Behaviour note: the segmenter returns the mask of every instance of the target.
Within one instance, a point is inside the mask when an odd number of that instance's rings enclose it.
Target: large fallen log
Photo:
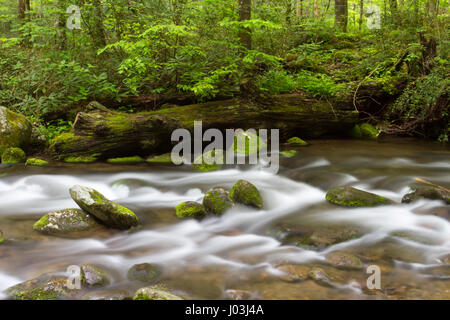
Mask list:
[[[307,138],[314,138],[326,135],[341,135],[347,133],[358,120],[358,114],[349,103],[340,105],[332,105],[327,102],[311,99],[298,95],[280,95],[274,97],[262,104],[257,105],[233,99],[199,104],[168,108],[155,111],[135,114],[130,114],[111,111],[95,102],[89,104],[86,109],[78,113],[71,132],[62,134],[54,139],[51,149],[56,158],[63,158],[77,156],[93,156],[102,158],[131,155],[139,155],[146,156],[151,154],[167,152],[172,149],[171,136],[174,129],[183,128],[193,132],[194,121],[202,121],[203,129],[214,128],[222,130],[232,128],[253,129],[280,129],[280,139],[283,140],[296,135]]]

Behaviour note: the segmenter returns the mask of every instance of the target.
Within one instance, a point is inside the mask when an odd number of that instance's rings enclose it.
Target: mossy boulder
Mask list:
[[[361,125],[360,124],[361,137],[364,139],[376,140],[378,138],[379,130],[378,130],[373,126],[371,124],[365,123]]]
[[[192,201],[188,201],[181,203],[175,207],[177,217],[182,218],[192,218],[201,219],[205,217],[207,213],[203,205],[199,203]]]
[[[259,152],[260,148],[267,146],[266,142],[253,132],[249,131],[243,131],[241,130],[235,133],[233,145],[232,145],[229,150],[237,154],[245,155],[249,155],[254,154]]]
[[[416,201],[420,199],[441,200],[450,205],[450,193],[447,191],[441,188],[430,186],[421,185],[419,186],[414,186],[411,188],[415,191],[405,195],[402,200],[402,203],[410,203]]]
[[[298,137],[293,137],[287,140],[287,142],[288,144],[298,146],[308,146],[309,144],[309,143],[305,141]]]
[[[220,170],[225,162],[225,151],[220,149],[216,150],[213,150],[206,152],[199,156],[195,159],[193,165],[192,163],[192,168],[197,171],[206,172],[215,171]]]
[[[95,218],[86,212],[80,209],[65,209],[61,210],[55,211],[49,213],[45,215],[38,221],[34,224],[33,228],[34,230],[45,234],[56,235],[62,235],[74,232],[78,232],[85,231],[92,229],[99,226],[99,225]]]
[[[105,271],[98,267],[90,264],[85,264],[81,265],[81,283],[89,287],[105,286],[109,284],[111,282],[110,281],[109,277]]]
[[[106,161],[111,164],[129,164],[140,163],[144,162],[144,159],[139,156],[132,156],[134,157],[111,158]]]
[[[392,201],[388,199],[378,195],[360,190],[352,187],[347,186],[343,186],[334,188],[328,191],[326,195],[326,199],[330,202],[337,205],[347,207],[372,207],[392,204]]]
[[[134,300],[185,300],[182,296],[178,295],[175,294],[164,288],[163,288],[156,286],[149,286],[151,287],[147,287],[141,288],[135,293]]]
[[[207,211],[216,215],[221,215],[228,209],[235,205],[230,197],[229,192],[224,189],[220,187],[216,187],[206,193],[203,199],[203,206]]]
[[[351,254],[346,252],[340,251],[330,252],[326,257],[326,260],[331,264],[336,267],[350,269],[362,269],[363,265],[360,259],[354,255]]]
[[[234,202],[239,203],[246,205],[255,207],[261,209],[263,204],[261,196],[257,188],[251,183],[247,181],[243,180],[238,180],[231,189],[229,195]]]
[[[140,223],[138,217],[129,209],[106,198],[99,192],[91,188],[77,185],[72,187],[70,190],[70,194],[72,198],[81,208],[101,221],[108,226],[119,229],[128,229],[136,226]]]
[[[146,283],[151,282],[157,279],[161,276],[162,272],[161,268],[158,266],[153,264],[147,263],[143,263],[141,264],[137,264],[131,267],[128,271],[127,276],[128,280],[133,281],[143,282]]]
[[[7,289],[5,292],[11,299],[18,300],[65,300],[73,298],[73,293],[66,286],[67,282],[67,278],[46,274],[37,278],[23,282]]]
[[[23,163],[25,162],[27,158],[25,153],[22,149],[15,147],[11,147],[13,148],[9,148],[5,149],[1,155],[1,160],[2,164],[14,164]]]
[[[39,166],[41,167],[50,165],[48,161],[36,158],[28,158],[26,161],[25,165],[28,166]]]
[[[349,133],[350,136],[355,139],[361,139],[362,137],[361,129],[359,125],[355,125]]]
[[[30,122],[23,116],[19,114],[15,113],[8,109],[4,107],[0,106],[0,155],[7,149],[12,147],[16,147],[21,148],[26,150],[29,144],[32,130],[32,126]]]

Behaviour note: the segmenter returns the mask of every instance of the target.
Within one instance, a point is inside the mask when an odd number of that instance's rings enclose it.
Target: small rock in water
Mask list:
[[[326,197],[327,200],[332,203],[340,206],[351,207],[372,207],[384,205],[388,205],[394,203],[388,199],[378,195],[360,190],[352,187],[346,186],[341,187],[337,187],[332,189],[327,192]]]
[[[176,209],[175,207],[177,217],[182,218],[193,218],[200,219],[205,217],[207,213],[203,205],[199,203],[192,201],[186,201],[176,206]]]
[[[308,273],[308,277],[313,280],[322,285],[329,286],[331,285],[331,281],[328,275],[323,269],[317,267],[313,267]]]
[[[260,194],[258,190],[254,185],[247,181],[243,180],[239,180],[230,190],[230,198],[237,203],[240,203],[245,205],[252,206],[258,208],[262,208],[262,200]]]
[[[293,137],[288,140],[287,141],[288,144],[299,146],[308,146],[309,144],[305,141],[298,137]]]
[[[132,296],[125,290],[96,290],[84,295],[81,299],[84,300],[132,300]]]
[[[432,200],[440,200],[444,201],[448,204],[450,204],[450,193],[445,190],[441,188],[430,186],[415,186],[413,192],[406,195],[402,198],[402,203],[410,203],[424,198]]]
[[[361,260],[357,257],[349,253],[340,251],[330,252],[326,257],[326,260],[334,266],[337,267],[352,269],[362,269],[363,267]]]
[[[297,281],[301,281],[306,280],[309,276],[310,267],[303,265],[283,265],[276,268],[286,273],[290,276],[290,280]]]
[[[255,295],[251,292],[243,290],[237,290],[229,289],[227,290],[226,290],[224,295],[226,300],[253,300]]]
[[[46,234],[54,235],[65,234],[73,232],[86,231],[93,228],[99,226],[98,222],[96,221],[94,217],[84,211],[80,209],[65,209],[61,210],[55,211],[49,213],[45,215],[38,221],[34,224],[33,229],[36,231]]]
[[[92,188],[81,186],[75,186],[70,189],[70,193],[73,200],[84,210],[97,218],[105,224],[111,227],[119,229],[128,229],[137,226],[139,223],[138,217],[129,209],[107,199],[100,193]]]
[[[234,204],[229,195],[229,192],[223,188],[217,187],[207,192],[203,199],[203,205],[207,211],[217,215],[221,215],[228,209],[234,206]]]
[[[138,290],[137,291],[133,299],[136,300],[186,300],[181,296],[177,295],[164,288],[163,288],[156,286],[152,286],[148,287],[145,287]]]
[[[220,149],[216,150],[213,150],[206,152],[194,159],[194,163],[192,164],[192,168],[197,171],[206,172],[215,171],[219,170],[223,167],[225,156],[225,151]]]
[[[49,164],[49,162],[41,159],[35,158],[28,158],[26,161],[25,165],[28,166],[41,166],[39,167],[48,166]]]
[[[109,285],[110,281],[108,276],[103,270],[96,266],[88,264],[85,264],[81,265],[81,277],[82,283],[86,285],[91,287],[94,286],[104,286]]]
[[[127,278],[131,281],[148,282],[150,282],[160,277],[162,273],[162,270],[157,266],[153,264],[145,263],[141,264],[137,264],[131,267],[128,272],[127,274]]]

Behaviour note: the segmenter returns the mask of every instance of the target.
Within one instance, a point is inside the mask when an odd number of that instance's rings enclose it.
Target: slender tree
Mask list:
[[[239,21],[246,21],[251,19],[251,0],[239,0]],[[240,28],[239,35],[240,42],[242,46],[250,50],[252,46],[252,41],[251,32],[249,28]]]
[[[335,0],[335,26],[341,29],[341,30],[345,32],[347,31],[348,13],[348,0]]]

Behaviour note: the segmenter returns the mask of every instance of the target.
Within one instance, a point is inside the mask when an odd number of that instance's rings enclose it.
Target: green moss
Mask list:
[[[362,137],[361,129],[359,125],[355,125],[351,131],[350,131],[349,135],[353,138],[357,139],[361,139]]]
[[[64,159],[64,162],[69,163],[92,163],[97,161],[98,157],[97,155],[94,155],[90,156],[80,156],[76,157],[74,156],[68,157]]]
[[[26,160],[26,155],[25,153],[22,149],[14,147],[13,148],[9,148],[4,151],[1,156],[2,163],[5,164],[11,164],[24,163]]]
[[[30,141],[32,128],[31,123],[23,116],[19,114],[15,113],[8,109],[4,107],[0,106],[0,155],[7,149],[13,147],[18,147],[22,148],[26,150]]]
[[[258,208],[262,208],[262,200],[260,194],[258,190],[254,185],[247,181],[243,180],[239,180],[230,190],[230,198],[234,201],[246,205],[252,206]]]
[[[450,204],[450,193],[445,190],[441,188],[430,186],[418,185],[420,186],[412,186],[413,192],[405,195],[402,200],[403,203],[410,203],[421,199],[440,200],[444,201],[448,204]]]
[[[25,164],[28,166],[48,166],[49,164],[50,163],[46,161],[41,159],[35,158],[28,158]]]
[[[214,188],[206,193],[203,199],[203,205],[206,210],[214,214],[219,215],[223,214],[226,210],[230,208],[234,205],[232,200],[229,195],[229,194],[225,189],[221,188]]]
[[[365,123],[360,126],[361,134],[362,138],[367,139],[375,140],[379,137],[378,136],[379,131],[373,126],[371,124]]]
[[[212,150],[202,154],[195,159],[193,165],[192,163],[192,168],[197,171],[205,172],[216,171],[221,169],[223,165],[225,156],[224,150]]]
[[[144,159],[139,156],[135,156],[131,157],[113,158],[107,160],[108,163],[113,164],[128,164],[139,163],[144,162]]]
[[[305,141],[298,137],[294,137],[290,138],[287,142],[289,144],[293,144],[299,146],[308,146],[309,144]]]
[[[282,151],[280,154],[285,157],[289,158],[294,157],[297,153],[297,151],[295,150],[285,150],[287,151]]]
[[[17,285],[6,290],[6,293],[11,296],[15,300],[58,300],[68,298],[68,293],[65,288],[66,283],[67,279],[60,278],[54,279],[50,279],[45,275],[38,278],[31,280],[25,282]]]
[[[387,205],[392,203],[392,201],[388,199],[378,195],[360,190],[350,187],[338,187],[328,191],[326,195],[326,199],[330,202],[337,205],[341,206],[350,207],[371,207],[383,205]]]
[[[4,242],[5,240],[4,236],[2,231],[0,229],[0,244]]]
[[[165,154],[156,156],[148,158],[147,161],[147,162],[152,163],[161,163],[168,164],[172,163],[171,154],[172,153],[167,153]]]
[[[34,224],[33,229],[33,230],[37,231],[41,230],[46,226],[47,226],[49,222],[49,218],[48,214],[46,214],[39,220]]]
[[[156,286],[150,286],[152,287],[147,287],[139,289],[136,293],[133,299],[136,300],[184,300],[183,296],[176,295],[172,293],[166,289]]]
[[[195,218],[200,219],[206,216],[206,211],[202,204],[195,202],[191,201],[187,201],[179,204],[175,207],[177,217],[182,218]]]

